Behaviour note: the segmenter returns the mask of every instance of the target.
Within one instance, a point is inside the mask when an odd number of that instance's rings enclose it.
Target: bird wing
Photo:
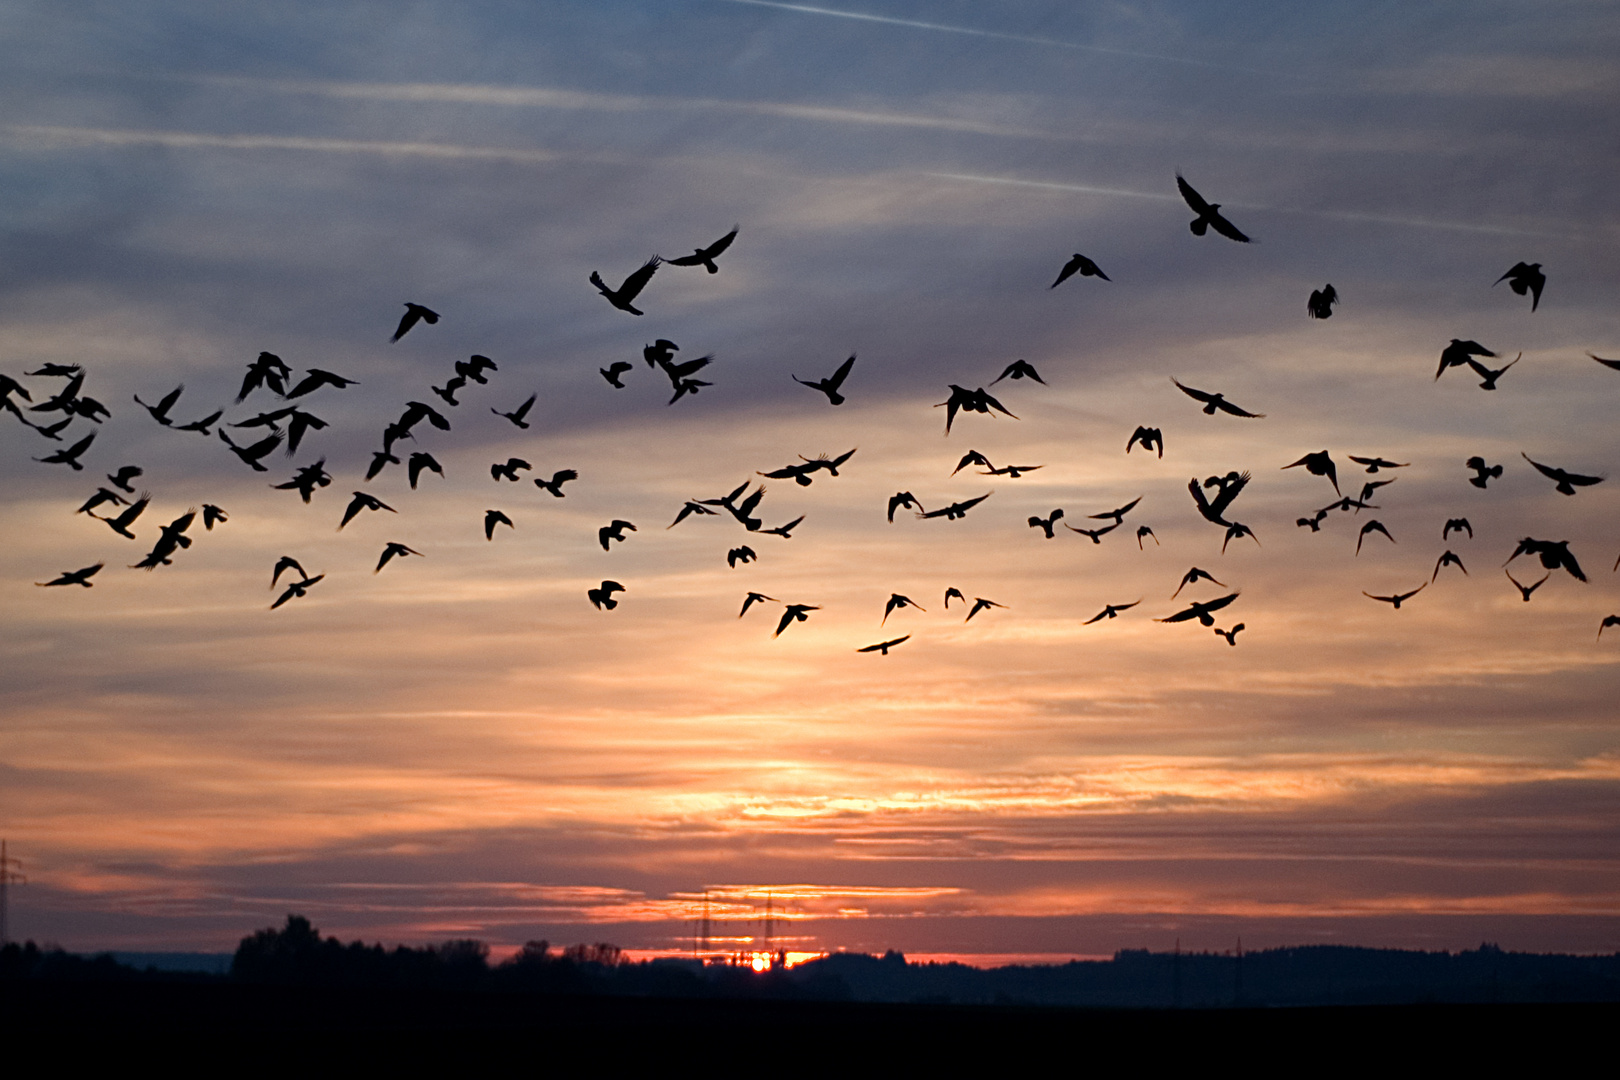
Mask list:
[[[712,260],[729,248],[739,232],[739,228],[735,226],[731,231],[704,250],[703,254]]]
[[[1251,479],[1251,474],[1245,471],[1234,481],[1226,485],[1217,495],[1211,505],[1213,512],[1220,516],[1224,516],[1224,511],[1242,492]]]
[[[955,504],[955,507],[959,513],[964,513],[969,509],[987,499],[993,492],[981,496]]]
[[[1256,414],[1241,408],[1223,399],[1217,402],[1217,408],[1229,414],[1240,417],[1247,418],[1264,418],[1265,414]]]
[[[661,261],[660,257],[655,255],[625,279],[618,292],[619,299],[627,303],[633,300],[651,279]]]
[[[1081,625],[1090,625],[1099,621],[1107,616],[1110,609],[1107,607],[1092,618],[1084,621]]]
[[[1250,242],[1250,238],[1239,230],[1227,219],[1217,212],[1211,216],[1210,223],[1216,232],[1232,240],[1245,243]]]
[[[1182,392],[1196,400],[1207,404],[1213,400],[1214,395],[1208,393],[1179,383],[1173,376],[1172,381]]]
[[[1061,270],[1059,275],[1049,288],[1054,289],[1060,284],[1079,270],[1083,264],[1083,258],[1077,254],[1066,263]],[[1006,377],[1006,372],[1002,377]]]
[[[773,637],[778,636],[794,621],[795,614],[791,606],[783,613]]]
[[[1002,405],[999,401],[989,394],[981,387],[978,392],[979,397],[984,403],[1010,417],[1016,419],[1018,418]]]
[[[1599,363],[1612,369],[1620,370],[1620,360],[1605,359],[1597,357],[1593,354],[1588,353],[1587,355]]]
[[[1191,209],[1201,216],[1210,212],[1210,204],[1177,172],[1177,183],[1180,193]]]
[[[856,355],[851,355],[826,381],[826,388],[833,390],[838,390],[851,371],[856,359]]]

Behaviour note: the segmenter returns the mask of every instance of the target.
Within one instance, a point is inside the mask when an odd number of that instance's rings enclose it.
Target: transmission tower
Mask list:
[[[26,883],[26,877],[14,871],[13,867],[20,867],[21,863],[17,860],[9,857],[6,850],[6,841],[0,838],[0,948],[10,943],[8,922],[9,910],[9,885],[13,883]]]

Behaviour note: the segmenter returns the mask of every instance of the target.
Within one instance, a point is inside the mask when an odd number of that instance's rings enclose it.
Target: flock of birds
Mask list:
[[[185,387],[178,386],[151,404],[135,394],[134,401],[164,428],[216,438],[247,467],[262,474],[275,450],[296,456],[307,436],[329,424],[304,408],[314,394],[346,391],[358,381],[323,369],[307,369],[299,379],[279,356],[264,351],[248,366],[234,405],[271,394],[275,406],[225,422],[225,408],[181,424],[173,415]],[[0,372],[0,408],[59,448],[33,460],[80,472],[111,409],[85,393],[86,374],[79,365],[46,363],[22,377],[48,382],[31,386]],[[398,449],[424,426],[446,433],[468,383],[488,386],[499,365],[484,355],[457,362],[443,386],[429,386],[440,405],[410,399],[384,428],[364,477],[369,483],[391,466],[402,467],[413,491],[425,473],[446,475],[431,451]],[[1348,494],[1340,485],[1340,464],[1324,449],[1283,466],[1326,479],[1336,499],[1296,521],[1315,534],[1331,514],[1378,510],[1371,500],[1410,464],[1367,455],[1347,456],[1368,477]],[[767,528],[759,512],[767,486],[748,479],[724,495],[685,501],[666,529],[698,516],[728,516],[748,534],[789,539],[804,516]],[[128,464],[116,467],[78,509],[129,541],[153,497],[133,486],[143,468]],[[1523,537],[1503,568],[1525,603],[1557,571],[1588,580],[1567,542]],[[635,303],[661,266],[702,267],[711,275],[739,233],[736,227],[720,239],[679,259],[650,258],[613,289],[594,271],[588,280],[613,308],[640,317]],[[1235,540],[1261,541],[1232,511],[1253,476],[1233,471],[1187,484],[1196,513],[1224,531],[1222,553]],[[206,533],[230,519],[221,506],[205,503],[160,526],[150,551],[130,567],[151,571],[171,564],[197,537],[191,530],[199,515]],[[713,356],[676,361],[679,345],[660,337],[643,349],[642,360],[670,380],[670,405],[713,384],[700,378]],[[1094,527],[1070,525],[1061,507],[1027,519],[1046,541],[1058,537],[1058,526],[1100,545],[1142,501],[1141,497],[1117,508],[1087,515]],[[1436,381],[1452,368],[1470,368],[1489,392],[1523,355],[1495,370],[1482,362],[1498,355],[1474,340],[1453,339],[1442,351]],[[1197,622],[1234,647],[1245,623],[1216,627],[1217,617],[1242,595],[1235,589],[1156,619],[1164,623]],[[949,386],[943,425],[947,436],[962,413],[1016,415],[986,387]],[[857,451],[804,459],[757,475],[807,488],[822,473],[836,478]],[[1196,215],[1189,230],[1247,243],[1248,238],[1178,174],[1178,189]],[[904,507],[921,520],[960,520],[995,492],[928,508],[911,492],[901,490],[888,499],[887,521]],[[306,596],[326,575],[310,575],[295,557],[283,555],[272,568],[271,592],[288,578],[271,610]],[[335,481],[322,456],[272,488],[297,493],[304,503]],[[782,601],[758,591],[747,591],[738,618],[758,604],[783,604],[773,637],[808,619],[821,605]],[[1215,392],[1170,380],[1208,416],[1264,419]],[[1539,263],[1517,263],[1499,279],[1538,308],[1546,280]],[[852,354],[825,378],[791,378],[837,407],[846,401],[843,388],[857,361]],[[1468,575],[1463,559],[1449,547],[1437,558],[1431,579],[1406,592],[1365,596],[1398,610],[1451,568]],[[1566,497],[1604,480],[1523,457]],[[980,475],[1015,480],[1042,465],[994,463],[970,449],[951,474],[974,466]],[[340,531],[362,513],[398,513],[374,494],[354,489],[337,526]],[[948,612],[954,599],[966,612],[964,623],[1005,604],[947,587],[942,606]],[[1077,276],[1113,281],[1091,258],[1077,252],[1061,269],[1051,289]],[[420,324],[437,325],[439,313],[410,301],[390,340],[396,343]],[[526,477],[553,498],[565,498],[564,485],[580,480],[577,470],[566,468]],[[628,587],[613,579],[586,589],[586,599],[599,610],[614,610]],[[519,483],[536,468],[520,457],[489,465],[494,484]],[[1160,427],[1136,426],[1123,448],[1165,455]],[[1330,319],[1340,298],[1330,283],[1310,294],[1306,312],[1312,319]],[[37,585],[90,587],[106,561],[62,573]],[[1476,456],[1465,462],[1469,483],[1484,490],[1505,468]],[[637,525],[617,517],[597,531],[604,552],[624,542]],[[1020,358],[987,385],[1008,381],[1046,384],[1034,366]],[[1203,584],[1228,589],[1213,574],[1195,566],[1184,574],[1171,599]],[[1396,539],[1381,521],[1369,516],[1358,530],[1356,553],[1375,535],[1392,544]],[[398,559],[423,555],[404,543],[389,541],[379,555],[374,574]],[[510,409],[489,411],[526,431],[536,394]],[[500,527],[517,528],[508,514],[492,507],[482,519],[485,539],[493,542]],[[1520,556],[1539,563],[1547,574],[1526,586],[1509,569]],[[598,370],[609,386],[620,390],[635,364],[620,360]],[[909,596],[894,592],[884,605],[881,627],[895,611],[924,608]],[[1110,603],[1083,625],[1113,620],[1144,602]],[[727,566],[753,563],[759,554],[747,542],[727,550]],[[1474,531],[1467,518],[1450,518],[1442,529],[1442,542]],[[908,633],[857,649],[883,655],[912,638]],[[1145,523],[1134,530],[1139,549],[1159,540]],[[93,427],[70,443],[68,429],[80,420]],[[1602,617],[1598,632],[1620,625],[1620,614]],[[1620,371],[1620,361],[1593,357],[1599,364]]]

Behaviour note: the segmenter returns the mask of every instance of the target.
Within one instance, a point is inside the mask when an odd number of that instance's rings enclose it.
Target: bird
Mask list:
[[[1442,536],[1443,541],[1447,540],[1451,531],[1467,532],[1470,538],[1473,539],[1473,531],[1470,523],[1467,518],[1447,519],[1444,526]]]
[[[760,530],[762,535],[778,535],[785,539],[791,539],[791,531],[806,518],[802,514],[801,516],[783,525],[768,529],[764,529]]]
[[[419,477],[424,470],[433,472],[443,478],[445,474],[442,467],[431,454],[424,452],[414,452],[409,457],[407,464],[409,484],[412,490],[416,489]]]
[[[1062,268],[1057,278],[1048,289],[1053,289],[1078,272],[1082,277],[1093,276],[1109,281],[1111,280],[1094,261],[1080,253],[1075,253],[1071,258]]]
[[[294,387],[283,395],[284,399],[290,400],[309,394],[324,386],[330,386],[339,389],[358,384],[357,380],[348,378],[320,369],[307,369],[306,377],[298,382]]]
[[[971,620],[979,611],[994,607],[1004,608],[1007,606],[985,598],[975,597],[974,602],[963,623]]]
[[[492,540],[494,530],[497,524],[503,524],[515,529],[512,520],[499,510],[490,509],[486,511],[484,519],[484,530],[486,534],[486,540]]]
[[[643,355],[645,361],[649,367],[654,367],[672,360],[674,354],[681,349],[677,344],[667,339],[659,338],[653,344],[644,346]]]
[[[683,506],[672,523],[666,529],[671,529],[692,514],[714,516],[718,513],[702,503],[688,500]]]
[[[215,504],[205,503],[202,507],[204,526],[207,531],[212,531],[214,524],[226,522],[228,518],[227,513]]]
[[[84,466],[79,462],[78,458],[89,449],[97,434],[93,432],[66,449],[56,451],[42,458],[32,459],[40,463],[50,463],[67,464],[75,471],[82,471]]]
[[[73,415],[75,405],[86,376],[81,372],[73,375],[60,391],[43,402],[30,407],[30,412],[46,412],[61,411]]]
[[[1320,290],[1313,290],[1308,301],[1307,308],[1309,317],[1315,319],[1328,319],[1333,313],[1332,308],[1339,298],[1337,292],[1330,283]]]
[[[923,511],[920,502],[910,491],[898,492],[888,500],[887,517],[889,523],[893,523],[895,510],[902,506],[919,512]]]
[[[701,500],[705,505],[722,506],[741,524],[750,532],[758,531],[762,524],[761,520],[751,516],[764,494],[763,484],[740,504],[734,502],[749,486],[750,482],[745,479],[744,483],[725,496],[717,499]]]
[[[199,433],[205,436],[212,434],[211,429],[212,425],[218,422],[223,415],[223,410],[216,411],[198,420],[176,426],[174,430],[184,432],[192,432]]]
[[[1359,555],[1364,537],[1373,532],[1377,532],[1382,534],[1394,544],[1394,539],[1385,526],[1378,520],[1374,519],[1369,521],[1363,525],[1358,535],[1356,554]]]
[[[262,352],[249,366],[235,401],[239,404],[254,390],[262,386],[267,387],[277,394],[285,396],[285,380],[291,378],[291,370],[277,355],[267,352]]]
[[[1295,467],[1304,466],[1311,475],[1326,476],[1335,488],[1336,494],[1340,491],[1336,476],[1336,467],[1327,450],[1307,454],[1295,462],[1281,468],[1285,470]]]
[[[1587,353],[1590,358],[1603,365],[1616,370],[1620,370],[1620,360],[1606,359],[1597,357],[1593,354]]]
[[[454,395],[466,386],[467,380],[459,375],[447,380],[445,387],[430,386],[431,391],[452,407],[459,407],[459,402]]]
[[[1177,172],[1177,186],[1187,204],[1199,216],[1189,224],[1190,231],[1196,236],[1204,236],[1208,228],[1213,227],[1217,233],[1237,242],[1250,242],[1250,238],[1240,231],[1218,212],[1222,204],[1212,204],[1207,201]]]
[[[1513,576],[1510,571],[1504,571],[1507,577],[1520,592],[1523,601],[1528,603],[1533,593],[1550,578],[1551,573],[1544,575],[1542,579],[1527,587],[1519,582]]]
[[[1587,578],[1574,556],[1568,549],[1569,541],[1549,542],[1526,537],[1521,540],[1507,562],[1510,563],[1521,554],[1534,555],[1538,556],[1544,568],[1550,570],[1564,569],[1580,581],[1585,582]]]
[[[95,399],[87,396],[80,396],[68,404],[66,411],[72,416],[80,416],[91,420],[99,424],[105,419],[110,418],[111,413],[105,406]]]
[[[631,363],[624,361],[616,361],[606,368],[599,368],[599,372],[610,385],[617,389],[624,389],[626,385],[620,380],[620,376],[634,368]]]
[[[587,597],[598,610],[613,610],[618,605],[618,601],[612,598],[612,593],[627,591],[624,585],[612,580],[602,580],[598,587],[587,590]]]
[[[1138,601],[1126,604],[1115,605],[1111,604],[1105,605],[1104,609],[1090,619],[1084,621],[1081,625],[1090,625],[1105,618],[1110,619],[1117,618],[1119,612],[1132,608],[1141,603],[1140,598]]]
[[[1465,366],[1472,356],[1497,357],[1495,353],[1475,341],[1454,338],[1442,351],[1435,379],[1437,381],[1448,368]]]
[[[951,474],[953,476],[969,465],[981,465],[990,469],[994,468],[986,456],[975,450],[970,449],[960,460],[958,464]]]
[[[1468,573],[1460,557],[1448,549],[1438,559],[1431,577],[1431,582],[1437,579],[1439,570],[1445,565],[1454,565],[1463,571],[1466,577]]]
[[[639,316],[644,313],[633,306],[633,301],[651,279],[662,260],[655,254],[639,268],[628,276],[617,290],[609,289],[597,271],[590,273],[589,280],[612,306],[633,315]]]
[[[992,409],[1000,412],[1014,419],[1019,419],[1008,410],[982,387],[971,391],[955,384],[948,384],[951,392],[947,402],[939,403],[934,407],[947,407],[946,435],[949,435],[954,420],[959,410],[989,415]]]
[[[888,617],[895,610],[909,607],[915,607],[920,611],[926,611],[912,599],[902,594],[893,593],[886,603],[883,617],[879,625],[885,624]]]
[[[904,636],[857,649],[857,653],[865,653],[878,652],[882,655],[888,655],[888,650],[910,639],[910,634]]]
[[[1201,487],[1196,477],[1189,482],[1189,489],[1200,515],[1213,524],[1229,528],[1232,523],[1224,518],[1225,511],[1244,489],[1252,477],[1248,472],[1238,473],[1233,471],[1224,476],[1207,478]],[[1203,493],[1203,488],[1218,488],[1214,499],[1207,499]]]
[[[1224,630],[1220,628],[1215,628],[1214,633],[1218,636],[1224,637],[1229,645],[1235,647],[1237,634],[1246,628],[1246,624],[1240,622],[1236,624],[1229,630]]]
[[[44,587],[78,585],[88,588],[93,587],[93,583],[88,580],[104,567],[105,563],[98,563],[92,566],[70,571],[62,571],[58,577],[50,581],[34,584]]]
[[[968,510],[991,496],[992,492],[973,499],[950,504],[946,507],[930,512],[918,512],[916,516],[920,519],[944,517],[948,520],[956,520],[964,517]]]
[[[499,371],[498,365],[489,357],[479,354],[472,354],[467,361],[456,361],[453,366],[457,376],[477,383],[481,385],[487,385],[488,381],[484,373],[490,371]]]
[[[1482,390],[1493,391],[1497,388],[1496,381],[1522,358],[1522,352],[1501,369],[1493,370],[1472,359],[1467,360],[1468,366],[1484,380],[1479,385]]]
[[[180,397],[184,388],[182,384],[166,395],[155,405],[148,404],[140,399],[138,395],[133,395],[133,400],[147,410],[154,420],[166,427],[173,427],[173,422],[168,418],[168,413]]]
[[[151,571],[160,565],[171,565],[170,556],[182,548],[189,548],[192,542],[190,538],[183,535],[194,521],[197,511],[193,508],[167,525],[160,526],[160,535],[153,548],[142,560],[131,567]]]
[[[1136,535],[1139,545],[1139,550],[1145,550],[1144,540],[1148,537],[1154,538],[1156,546],[1162,546],[1158,540],[1151,527],[1142,524],[1136,531]]]
[[[518,482],[517,470],[532,470],[531,464],[520,458],[510,457],[505,464],[493,463],[490,467],[491,477],[497,482],[504,478],[513,482]]]
[[[383,510],[398,513],[393,508],[374,496],[360,491],[355,491],[338,527],[339,531],[363,509],[374,511]]]
[[[505,418],[521,429],[528,429],[529,425],[525,419],[528,413],[535,403],[537,395],[533,394],[513,412],[502,412],[492,407],[490,411],[494,414]]]
[[[1476,471],[1476,476],[1469,478],[1469,484],[1485,490],[1490,479],[1502,477],[1504,467],[1500,464],[1488,467],[1481,456],[1472,456],[1465,463],[1465,467]]]
[[[440,318],[439,314],[424,306],[409,302],[405,302],[407,311],[401,318],[397,328],[390,339],[391,343],[397,342],[420,321],[424,321],[430,325],[436,324]]]
[[[689,394],[696,395],[701,387],[714,385],[710,382],[693,379],[683,379],[674,384],[674,392],[666,405],[672,405],[683,397]]]
[[[1187,621],[1196,618],[1206,627],[1213,627],[1214,623],[1213,612],[1223,609],[1237,599],[1242,594],[1236,592],[1208,602],[1192,602],[1189,607],[1168,617],[1154,621],[1167,623]]]
[[[25,372],[26,377],[60,377],[69,378],[81,371],[81,366],[76,364],[66,365],[53,362],[46,362],[39,368],[33,371]]]
[[[1224,554],[1231,540],[1246,537],[1254,540],[1259,547],[1260,543],[1257,537],[1250,527],[1245,524],[1234,522],[1228,526],[1224,537],[1221,552]]]
[[[1207,580],[1220,587],[1227,587],[1208,572],[1193,566],[1183,577],[1179,586],[1171,598],[1175,598],[1183,588],[1200,580]]]
[[[1003,371],[990,385],[994,385],[1004,379],[1011,378],[1016,381],[1029,378],[1046,386],[1044,381],[1035,368],[1025,360],[1019,359],[1008,365]]]
[[[324,579],[325,575],[321,574],[295,582],[290,582],[285,592],[269,607],[272,611],[294,598],[301,598],[306,596],[308,589]]]
[[[1023,473],[1040,469],[1044,467],[1040,465],[1008,465],[986,471],[981,471],[979,475],[1007,476],[1011,479],[1019,479]]]
[[[1028,518],[1028,527],[1033,528],[1039,528],[1043,530],[1046,539],[1053,539],[1055,535],[1054,530],[1054,524],[1064,516],[1062,508],[1056,508],[1045,518],[1033,515]]]
[[[1308,527],[1313,532],[1319,532],[1321,523],[1328,513],[1328,509],[1323,509],[1315,512],[1314,516],[1308,517],[1301,517],[1296,520],[1296,527]]]
[[[32,402],[31,392],[15,379],[0,372],[0,398],[7,398],[14,393],[19,395],[25,400]],[[27,373],[33,375],[39,372]]]
[[[239,422],[232,422],[229,426],[235,428],[267,427],[279,432],[281,423],[296,410],[296,406],[289,406],[278,409],[260,413],[246,420]]]
[[[1521,456],[1545,477],[1555,481],[1555,491],[1568,496],[1575,495],[1575,486],[1591,486],[1603,481],[1606,477],[1594,477],[1571,473],[1561,468],[1551,467],[1537,462],[1521,452]]]
[[[9,399],[4,401],[4,406],[17,415],[21,422],[30,427],[43,436],[54,441],[61,441],[60,433],[70,425],[75,417],[69,416],[53,424],[45,425],[35,425],[22,416],[13,403]]]
[[[1366,473],[1375,474],[1382,468],[1398,468],[1407,467],[1410,463],[1397,463],[1378,457],[1361,457],[1349,454],[1349,460],[1366,467]]]
[[[549,481],[537,477],[533,480],[536,486],[547,491],[555,497],[560,498],[566,497],[561,489],[561,485],[566,482],[578,479],[578,473],[572,469],[563,469],[554,473]]]
[[[375,569],[374,574],[379,572],[390,560],[397,556],[416,555],[420,557],[421,553],[400,543],[394,542],[389,542],[383,551]]]
[[[396,421],[385,426],[382,435],[384,444],[382,454],[391,455],[392,446],[401,439],[410,439],[414,440],[414,436],[409,428],[404,427]],[[398,459],[391,459],[393,463],[398,464]]]
[[[730,549],[727,554],[727,563],[730,568],[735,568],[739,562],[746,564],[757,560],[757,553],[750,547],[745,545],[740,547]]]
[[[1243,418],[1264,418],[1265,414],[1256,414],[1236,406],[1225,400],[1223,394],[1206,392],[1186,386],[1172,377],[1172,382],[1184,393],[1196,400],[1205,403],[1202,411],[1207,415],[1214,415],[1218,410]]]
[[[1140,496],[1118,509],[1088,516],[1090,519],[1097,520],[1113,519],[1116,525],[1121,525],[1126,514],[1141,502],[1142,497]]]
[[[817,606],[796,604],[788,604],[772,637],[779,637],[781,633],[796,621],[803,622],[808,621],[808,612],[821,609]]]
[[[272,579],[271,590],[275,588],[281,574],[287,570],[295,570],[303,578],[307,580],[308,576],[298,561],[290,556],[282,556],[274,566]]]
[[[430,406],[416,401],[408,401],[406,409],[398,422],[398,426],[402,428],[408,433],[416,424],[425,419],[434,427],[440,430],[449,431],[451,427],[447,419]]]
[[[1356,505],[1356,512],[1359,513],[1359,509],[1369,507],[1367,500],[1381,487],[1393,483],[1393,479],[1377,481],[1368,481],[1364,483],[1358,499],[1352,500]]]
[[[626,541],[624,530],[637,531],[636,526],[626,520],[614,519],[609,525],[599,528],[598,533],[599,541],[604,552],[610,550],[610,541]]]
[[[282,443],[281,433],[273,433],[262,440],[247,446],[237,446],[222,428],[218,433],[220,438],[242,462],[262,473],[269,470],[259,463]]]
[[[704,266],[709,274],[718,273],[718,267],[714,260],[728,248],[737,236],[740,227],[734,226],[730,232],[707,247],[694,249],[693,255],[667,260],[671,266]]]
[[[115,492],[110,491],[103,487],[98,487],[97,491],[75,512],[98,516],[91,513],[96,507],[109,502],[116,506],[126,505],[127,501]]]
[[[365,475],[367,481],[371,480],[381,473],[388,464],[401,465],[401,460],[386,450],[384,451],[373,452],[372,461]]]
[[[1368,593],[1363,590],[1364,595],[1376,600],[1392,604],[1395,610],[1399,610],[1403,602],[1420,592],[1429,583],[1421,583],[1418,588],[1406,593],[1396,594],[1388,596],[1376,595]]]
[[[1598,635],[1598,640],[1600,640],[1603,629],[1613,626],[1620,626],[1620,615],[1612,614],[1604,617],[1600,624]]]
[[[1532,295],[1532,313],[1537,309],[1546,279],[1540,268],[1542,264],[1538,263],[1526,264],[1520,260],[1492,285],[1498,284],[1505,280],[1509,281],[1510,287],[1515,294],[1523,296],[1528,292]]]
[[[310,501],[315,488],[329,486],[334,479],[324,468],[326,458],[322,458],[315,464],[301,467],[288,482],[271,486],[278,490],[298,490],[306,506]]]
[[[840,392],[840,388],[852,369],[857,355],[852,354],[828,377],[815,381],[798,380],[796,375],[791,376],[795,382],[819,391],[825,394],[830,404],[834,406],[841,405],[846,399]]]
[[[954,597],[962,601],[965,605],[966,599],[963,593],[958,589],[954,587],[948,587],[944,595],[944,607],[948,611],[950,599]]]
[[[1094,529],[1077,528],[1066,523],[1063,527],[1090,538],[1094,545],[1100,545],[1102,536],[1119,527],[1117,523]]]
[[[738,617],[741,618],[753,603],[765,601],[774,602],[780,602],[773,598],[769,597],[761,593],[750,591],[745,597]]]
[[[1155,427],[1137,426],[1128,441],[1126,449],[1127,454],[1131,451],[1132,447],[1138,443],[1142,445],[1145,451],[1152,451],[1157,445],[1157,456],[1162,459],[1164,448],[1164,442],[1161,430]]]

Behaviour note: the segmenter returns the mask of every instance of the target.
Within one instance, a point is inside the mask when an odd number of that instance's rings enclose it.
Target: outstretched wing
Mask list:
[[[651,279],[662,259],[655,255],[625,279],[618,292],[619,299],[627,303],[633,301]]]
[[[704,250],[703,254],[711,260],[717,257],[731,245],[738,233],[739,227],[735,226],[731,231]]]
[[[851,371],[856,358],[855,354],[851,355],[833,374],[826,382],[827,388],[834,390],[838,390]]]
[[[1228,220],[1217,212],[1210,218],[1210,223],[1216,232],[1234,241],[1248,243],[1251,239],[1239,230]]]
[[[1265,414],[1256,414],[1241,408],[1223,399],[1216,404],[1220,410],[1232,415],[1245,418],[1264,418]]]
[[[1177,183],[1180,193],[1191,209],[1201,216],[1210,212],[1210,204],[1177,172]]]
[[[1172,381],[1183,393],[1196,400],[1207,404],[1213,399],[1213,395],[1203,391],[1195,389],[1179,383],[1173,376]]]

